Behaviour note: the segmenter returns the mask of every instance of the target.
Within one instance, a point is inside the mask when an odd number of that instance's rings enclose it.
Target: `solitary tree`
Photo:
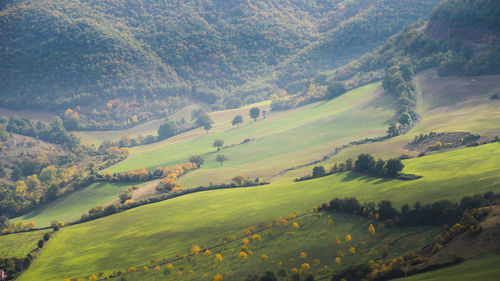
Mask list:
[[[260,115],[260,109],[256,107],[252,108],[251,107],[249,114],[250,116],[255,122]]]
[[[206,113],[204,112],[199,114],[195,122],[197,126],[202,127],[207,131],[207,135],[208,133],[208,131],[212,128],[212,124],[214,123],[210,116]]]
[[[217,151],[219,151],[222,146],[224,145],[224,141],[220,139],[218,139],[214,141],[213,146],[213,147],[217,147]]]
[[[220,154],[216,156],[216,161],[220,163],[222,167],[223,162],[228,160],[228,159],[224,154]]]
[[[239,127],[239,125],[243,123],[243,117],[240,115],[236,115],[232,121],[232,125],[235,126],[235,125]]]
[[[194,155],[189,158],[189,162],[196,164],[197,167],[201,167],[201,166],[204,162],[204,158],[202,156],[198,155]]]

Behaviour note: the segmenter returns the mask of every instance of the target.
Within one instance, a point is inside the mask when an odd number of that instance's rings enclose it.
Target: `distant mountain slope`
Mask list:
[[[150,1],[126,0],[110,1],[26,0],[3,2],[0,17],[0,105],[18,108],[51,108],[59,110],[81,106],[82,128],[98,127],[97,118],[85,110],[85,106],[96,108],[99,114],[105,114],[107,102],[118,97],[127,102],[133,101],[144,111],[154,114],[162,114],[160,109],[151,109],[153,100],[164,100],[163,109],[171,104],[179,105],[172,98],[178,95],[182,101],[193,99],[205,102],[215,108],[232,107],[262,99],[282,88],[292,89],[288,85],[313,77],[318,69],[330,69],[369,50],[403,27],[427,16],[438,0],[411,1],[381,0],[376,1],[352,0],[297,1],[293,0],[225,1],[220,0],[186,1]],[[121,121],[113,127],[128,125],[127,120],[140,111],[113,117]],[[152,117],[146,114],[140,122]]]
[[[440,3],[433,12],[431,16],[430,21],[426,28],[426,32],[430,37],[440,39],[452,39],[456,38],[469,41],[474,43],[478,43],[500,45],[500,3],[495,0],[483,0],[469,1],[445,0]]]

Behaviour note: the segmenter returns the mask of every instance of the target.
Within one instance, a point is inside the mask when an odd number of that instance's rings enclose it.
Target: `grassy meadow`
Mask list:
[[[26,221],[34,221],[38,227],[42,227],[49,226],[53,220],[58,220],[66,222],[75,220],[80,218],[82,214],[86,213],[90,209],[98,205],[105,206],[118,200],[119,194],[130,186],[135,185],[131,183],[95,183],[65,196],[64,196],[29,213],[23,216],[13,219],[13,221],[21,220]]]
[[[187,161],[190,155],[202,155],[205,159],[205,163],[200,170],[183,177],[183,184],[190,186],[228,181],[234,176],[240,174],[250,177],[268,177],[286,168],[319,159],[335,147],[354,140],[384,135],[389,119],[394,115],[390,97],[383,93],[379,83],[374,83],[355,90],[331,101],[317,103],[285,112],[272,113],[265,119],[261,119],[256,122],[252,121],[238,128],[231,128],[230,122],[236,113],[225,112],[224,118],[215,121],[215,129],[207,134],[201,129],[186,133],[156,144],[131,149],[131,155],[124,161],[103,171],[104,172],[122,172],[142,167],[153,169],[159,166],[163,167]],[[222,165],[214,161],[217,154],[212,146],[214,139],[223,139],[226,145],[238,144],[221,151],[229,160]],[[248,108],[242,112],[248,120]],[[239,144],[246,139],[253,139],[245,144]],[[220,122],[224,125],[218,128]]]
[[[500,255],[496,254],[479,257],[465,261],[457,265],[411,276],[405,279],[395,279],[401,281],[405,280],[410,281],[445,281],[449,280],[460,281],[478,280],[485,281],[497,281],[500,275],[500,267],[498,267],[500,260]]]
[[[151,280],[160,278],[178,280],[211,280],[214,275],[219,274],[230,280],[239,280],[251,274],[263,275],[267,271],[277,272],[281,269],[286,271],[288,275],[292,274],[294,268],[300,270],[303,264],[307,264],[311,267],[305,271],[315,273],[316,278],[329,276],[332,272],[360,261],[367,262],[371,259],[380,258],[380,252],[384,245],[392,244],[388,258],[395,257],[407,251],[417,249],[431,241],[437,232],[437,227],[390,228],[378,231],[373,235],[368,234],[368,228],[370,223],[377,225],[377,221],[350,215],[328,212],[305,215],[294,220],[298,224],[298,228],[293,227],[292,221],[288,225],[266,230],[260,233],[258,238],[252,239],[253,234],[248,239],[249,243],[245,246],[243,239],[238,239],[211,249],[208,257],[202,253],[188,259],[182,259],[171,263],[174,268],[168,269],[168,263],[160,266],[160,270],[154,270],[155,263],[149,263],[150,268],[145,271],[143,267],[139,268],[140,272],[132,273],[125,276],[126,280]],[[246,258],[237,257],[242,251],[246,253],[244,246],[248,247],[249,253]],[[215,261],[216,254],[222,255],[222,261]],[[339,245],[333,242],[336,237],[343,242]],[[348,242],[344,239],[349,234],[353,239]],[[334,261],[336,257],[340,258],[340,265]],[[348,250],[353,247],[354,253]],[[203,250],[206,245],[201,245]],[[328,224],[331,219],[332,225]]]
[[[362,153],[366,152],[385,159],[405,154],[418,156],[419,152],[405,149],[406,144],[416,136],[433,132],[469,132],[491,137],[500,136],[500,101],[489,99],[492,95],[500,92],[500,87],[499,83],[500,75],[473,77],[459,77],[453,76],[439,77],[435,68],[419,73],[415,77],[418,101],[417,110],[421,117],[418,123],[408,133],[380,143],[366,144],[348,148],[337,155],[332,161],[343,161],[349,158],[353,158]]]
[[[5,235],[0,236],[0,257],[5,258],[17,257],[20,258],[24,257],[34,249],[38,248],[37,244],[39,240],[43,239],[43,235],[51,230],[40,230],[38,231],[27,232]]]
[[[43,276],[42,280],[51,280],[121,269],[131,266],[142,266],[152,259],[160,259],[164,257],[174,257],[179,253],[184,253],[194,245],[214,245],[223,237],[239,234],[242,228],[273,220],[280,216],[286,216],[292,212],[301,213],[329,199],[351,196],[358,198],[362,202],[389,199],[398,207],[406,203],[413,203],[418,200],[423,203],[433,202],[439,199],[459,200],[462,196],[493,190],[498,192],[500,184],[498,160],[500,149],[500,142],[486,145],[406,160],[404,172],[422,175],[422,179],[411,181],[385,180],[367,177],[351,173],[343,173],[313,180],[295,183],[282,179],[268,186],[202,192],[188,195],[154,204],[147,205],[86,223],[68,227],[59,232],[51,241],[51,245],[44,250],[31,267],[19,280],[32,280],[32,278]],[[139,265],[137,261],[145,261]]]

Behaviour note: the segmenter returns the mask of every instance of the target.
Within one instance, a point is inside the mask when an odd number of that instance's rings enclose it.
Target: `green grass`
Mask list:
[[[131,183],[96,183],[62,197],[23,216],[13,219],[13,221],[21,220],[26,221],[34,221],[38,227],[49,226],[53,220],[58,220],[66,222],[75,220],[80,218],[82,214],[86,213],[90,209],[98,205],[103,206],[107,205],[117,200],[119,194],[130,186],[135,185]]]
[[[332,160],[340,162],[348,158],[352,158],[361,153],[367,152],[385,159],[403,154],[418,155],[418,151],[408,151],[403,147],[416,136],[432,132],[468,132],[477,133],[483,136],[500,136],[500,100],[489,100],[492,95],[500,92],[500,75],[473,77],[439,77],[435,68],[418,74],[415,79],[418,96],[417,110],[421,117],[417,125],[406,134],[380,143],[362,145],[346,149]]]
[[[68,227],[56,234],[49,247],[44,250],[31,267],[19,280],[51,280],[121,269],[131,266],[141,266],[153,258],[173,257],[178,253],[183,253],[195,244],[211,245],[221,237],[233,235],[246,227],[275,219],[279,216],[285,216],[292,212],[301,213],[315,205],[336,197],[354,196],[362,201],[378,201],[382,199],[390,199],[397,206],[418,201],[426,203],[442,199],[457,200],[463,196],[491,190],[499,192],[500,182],[498,161],[500,152],[500,142],[487,145],[444,153],[404,161],[406,167],[404,172],[420,174],[424,178],[413,181],[381,180],[349,173],[339,174],[304,182],[292,183],[284,178],[268,186],[201,192],[133,209],[111,216],[86,223]]]
[[[0,258],[6,258],[17,257],[19,258],[24,257],[33,250],[37,248],[37,242],[42,239],[44,234],[51,231],[47,230],[41,230],[39,231],[27,232],[14,234],[4,235],[0,236]]]
[[[500,272],[500,268],[498,265],[500,262],[500,255],[487,255],[469,260],[457,265],[433,271],[411,276],[405,279],[395,279],[397,280],[420,281],[420,280],[433,281],[445,281],[449,280],[460,281],[478,280],[485,281],[494,281],[499,280]]]
[[[206,161],[200,170],[183,177],[182,183],[188,186],[207,184],[207,178],[216,183],[228,181],[234,176],[240,174],[251,177],[267,177],[289,167],[318,159],[338,145],[363,138],[384,135],[388,121],[393,115],[391,98],[381,90],[380,83],[374,83],[355,90],[331,101],[317,103],[289,111],[270,114],[268,118],[259,120],[237,128],[231,128],[230,122],[235,114],[226,113],[224,117],[216,121],[216,128],[206,136],[201,129],[195,131],[199,134],[193,136],[194,132],[189,132],[160,143],[132,149],[128,159],[102,172],[122,172],[142,167],[153,169],[159,166],[163,167],[187,161],[190,155],[202,154]],[[229,160],[221,167],[215,160],[216,154],[212,145],[214,139],[222,139],[228,145],[240,143],[247,138],[256,138],[253,141],[222,150]],[[221,122],[226,126],[217,128]],[[243,116],[247,116],[247,108]]]
[[[127,275],[126,280],[147,280],[172,278],[176,280],[198,280],[202,279],[209,280],[216,274],[221,274],[231,280],[240,280],[251,274],[261,275],[268,271],[276,272],[280,269],[285,269],[288,273],[293,268],[300,268],[303,263],[308,263],[311,267],[310,271],[318,278],[330,275],[331,270],[338,270],[354,263],[367,262],[371,259],[381,258],[375,251],[384,245],[392,244],[389,258],[399,256],[405,251],[418,249],[432,240],[437,232],[435,227],[392,228],[379,231],[373,236],[369,234],[367,230],[370,223],[377,222],[351,215],[326,212],[320,217],[315,214],[306,215],[295,220],[299,224],[299,228],[295,229],[290,225],[267,230],[261,233],[262,240],[256,241],[250,240],[248,247],[253,253],[244,260],[238,257],[244,242],[240,239],[233,241],[210,250],[212,255],[206,257],[198,254],[196,263],[189,262],[185,259],[173,262],[174,267],[166,277],[166,265],[161,266],[161,271],[150,270]],[[339,254],[338,250],[344,254],[340,266],[333,261]],[[213,261],[216,253],[222,254],[223,262]],[[336,236],[344,242],[339,246],[332,242]],[[353,241],[345,242],[345,238],[347,234],[351,235]],[[335,222],[332,226],[327,225],[330,218]],[[349,252],[350,246],[356,249],[354,254]],[[301,251],[308,255],[304,258],[300,256]],[[264,261],[261,255],[265,255],[269,258]],[[182,269],[183,273],[180,277],[177,272]],[[149,264],[155,267],[155,262]],[[200,245],[202,249],[206,245]],[[328,271],[324,270],[327,265]],[[203,278],[204,273],[207,277]]]

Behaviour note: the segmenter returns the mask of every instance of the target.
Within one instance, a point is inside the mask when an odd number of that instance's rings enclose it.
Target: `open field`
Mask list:
[[[0,236],[0,258],[20,257],[24,257],[34,249],[38,248],[37,242],[42,239],[44,234],[51,231],[49,230],[41,230],[37,231],[27,232],[14,234],[4,235]]]
[[[98,205],[105,206],[112,203],[118,199],[118,195],[123,191],[135,184],[129,183],[96,183],[76,191],[66,196],[64,196],[46,205],[23,216],[13,219],[13,221],[21,220],[26,221],[34,221],[38,227],[42,227],[49,226],[53,220],[59,220],[65,222],[72,221],[80,218],[82,214],[86,213],[90,209]]]
[[[417,110],[421,116],[419,123],[406,134],[380,143],[362,145],[345,149],[331,161],[343,161],[348,158],[354,157],[361,153],[366,152],[385,159],[403,154],[418,155],[418,151],[409,151],[403,147],[416,136],[433,132],[468,132],[477,133],[483,136],[500,136],[500,100],[490,100],[491,96],[500,92],[500,75],[472,77],[439,77],[435,68],[420,73],[415,76],[418,99]]]
[[[410,276],[405,279],[395,279],[399,281],[405,280],[412,281],[448,281],[446,280],[461,281],[479,280],[484,281],[498,281],[500,274],[500,268],[498,265],[500,262],[500,255],[496,254],[497,255],[489,255],[483,256],[469,260],[457,265],[433,271]]]
[[[180,135],[156,144],[133,148],[128,159],[102,172],[121,172],[142,167],[153,169],[159,166],[163,167],[187,161],[190,155],[203,155],[206,161],[201,169],[183,177],[182,184],[189,186],[201,185],[210,182],[219,183],[228,181],[235,175],[242,174],[248,177],[268,177],[286,168],[318,159],[338,145],[364,138],[384,135],[388,121],[393,115],[391,98],[383,92],[378,82],[352,91],[331,101],[317,103],[288,111],[270,114],[266,119],[262,119],[237,128],[232,128],[230,123],[236,112],[230,111],[219,112],[225,115],[218,119],[214,118],[216,128],[207,135],[200,129]],[[247,139],[254,139],[244,144],[240,144],[220,151],[230,159],[221,166],[214,160],[217,154],[212,146],[214,139],[223,139],[226,145],[238,144]],[[248,108],[239,113],[247,116]]]
[[[424,178],[413,181],[383,180],[358,175],[353,173],[343,173],[313,180],[295,183],[282,179],[268,186],[202,192],[188,195],[154,204],[144,206],[90,222],[65,228],[52,239],[50,246],[46,248],[32,266],[19,280],[30,280],[43,276],[41,280],[50,280],[120,269],[130,266],[143,266],[136,261],[143,261],[145,265],[151,258],[175,257],[177,253],[184,253],[194,245],[213,245],[222,237],[237,235],[243,228],[276,219],[279,216],[285,216],[292,212],[302,213],[316,205],[335,197],[355,196],[362,202],[389,199],[398,207],[406,203],[413,203],[418,200],[423,203],[433,202],[439,199],[448,199],[457,200],[463,196],[493,190],[498,193],[500,185],[498,159],[500,151],[500,142],[486,145],[406,160],[404,172],[420,174]]]
[[[278,272],[281,268],[290,273],[293,268],[300,269],[302,264],[306,263],[310,265],[309,271],[315,274],[316,278],[328,276],[332,270],[338,270],[353,263],[366,262],[379,256],[379,249],[385,245],[392,245],[388,258],[399,256],[408,250],[416,250],[432,240],[439,229],[434,227],[391,228],[379,231],[373,236],[368,233],[369,224],[377,221],[340,213],[323,212],[320,218],[316,213],[307,215],[294,220],[300,226],[296,229],[291,224],[266,230],[259,234],[261,240],[248,238],[250,242],[247,247],[251,252],[246,259],[237,257],[244,245],[241,239],[210,249],[210,256],[197,255],[196,262],[190,262],[184,259],[173,262],[174,268],[168,270],[165,264],[161,266],[161,271],[149,270],[126,275],[126,280],[151,280],[160,278],[178,280],[210,280],[218,273],[231,280],[239,280],[251,274],[263,275],[267,271]],[[222,255],[223,260],[219,262],[214,260],[216,253]],[[333,242],[336,236],[343,241],[339,246]],[[351,235],[352,240],[348,242],[344,241],[347,234]],[[341,257],[341,264],[335,264],[335,257]],[[355,248],[355,253],[348,252],[351,247]],[[331,218],[333,225],[327,224]],[[303,251],[306,255],[301,257]],[[153,267],[154,263],[149,264]],[[183,274],[179,275],[180,270]]]

